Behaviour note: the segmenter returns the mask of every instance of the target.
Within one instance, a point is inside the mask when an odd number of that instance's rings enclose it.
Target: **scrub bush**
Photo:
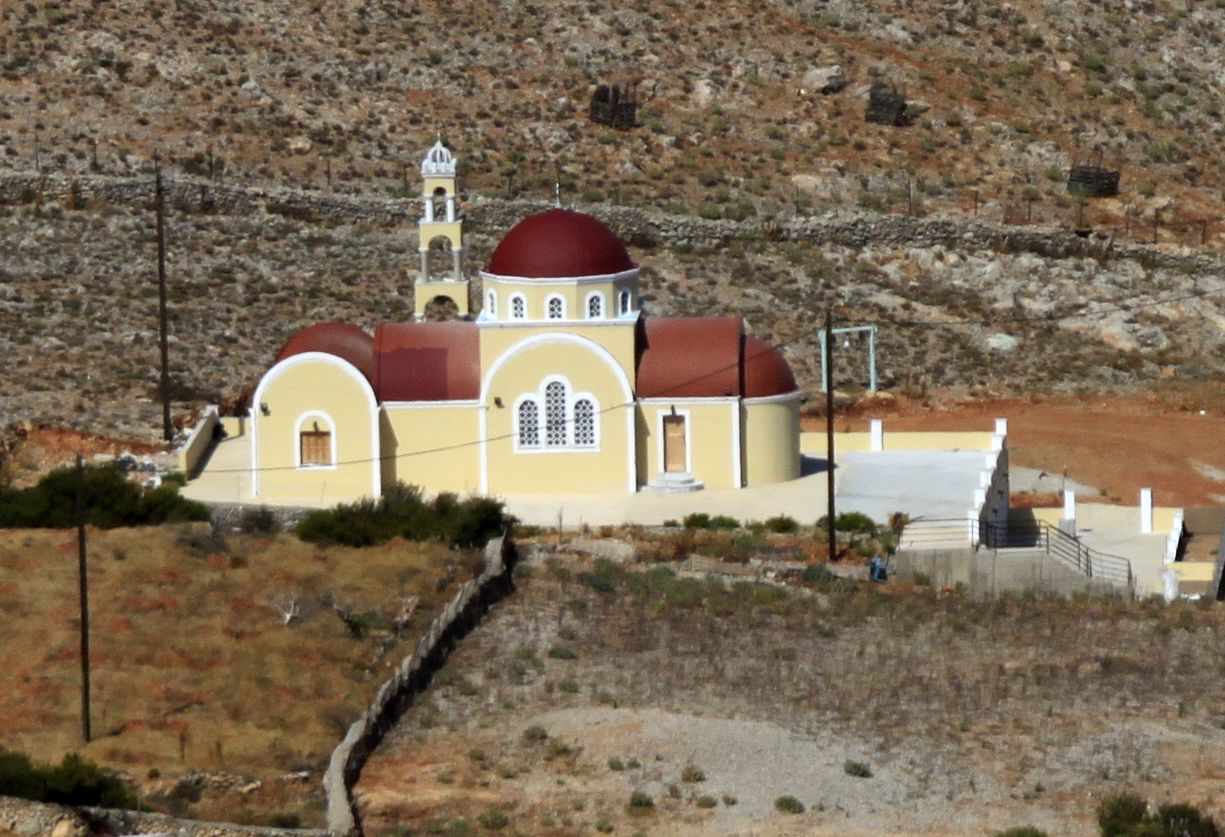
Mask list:
[[[303,541],[359,547],[377,545],[396,537],[417,541],[439,541],[461,548],[478,547],[515,522],[504,511],[502,503],[489,498],[473,497],[461,500],[455,494],[442,493],[427,502],[418,487],[399,484],[387,489],[379,500],[363,500],[331,509],[310,512],[299,525],[296,533]]]
[[[136,797],[119,778],[95,764],[82,760],[75,752],[65,755],[59,765],[36,765],[25,754],[0,748],[0,796],[13,796],[37,801],[66,805],[82,805],[131,809],[137,806]]]
[[[145,489],[127,480],[117,468],[107,465],[86,467],[83,472],[83,498],[86,522],[90,525],[106,529],[131,526],[154,525],[166,522],[206,521],[210,518],[205,505],[180,497],[177,485],[168,483],[154,489]],[[56,469],[45,476],[33,487],[21,490],[0,491],[0,528],[68,528],[77,524],[77,476],[75,467]]]

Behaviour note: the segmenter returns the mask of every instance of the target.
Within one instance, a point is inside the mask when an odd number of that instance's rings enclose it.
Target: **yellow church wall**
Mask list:
[[[640,435],[639,443],[645,450],[645,482],[655,482],[663,473],[663,418],[674,413],[685,417],[689,473],[710,488],[740,487],[740,457],[736,432],[740,419],[738,399],[720,399],[643,400],[641,410],[644,421],[639,425],[646,435]]]
[[[455,194],[456,179],[454,177],[442,176],[425,176],[423,179],[423,185],[422,194],[425,196],[433,196],[436,189],[442,188],[446,194]]]
[[[773,399],[749,400],[744,401],[744,440],[746,485],[753,486],[791,480],[800,477],[799,424],[799,394],[782,400]]]
[[[258,496],[274,500],[305,498],[327,502],[345,502],[378,494],[380,471],[377,460],[377,416],[371,389],[362,374],[346,362],[327,355],[308,353],[287,358],[269,371],[256,390],[252,420],[253,454]],[[299,431],[313,428],[317,422],[319,430],[331,430],[333,443],[332,466],[299,466]]]
[[[559,296],[564,300],[564,320],[587,320],[587,299],[593,293],[601,293],[604,298],[604,320],[617,319],[617,294],[623,288],[633,289],[633,280],[628,278],[623,280],[582,283],[571,282],[554,284],[537,280],[518,281],[497,279],[483,273],[483,287],[486,292],[490,290],[496,291],[498,298],[497,320],[511,321],[511,297],[521,295],[525,302],[525,321],[547,321],[547,303],[550,297]]]
[[[634,465],[632,426],[633,405],[627,377],[608,353],[580,336],[553,333],[531,336],[519,335],[519,346],[486,365],[487,375],[483,391],[485,407],[485,471],[488,475],[487,492],[493,494],[534,493],[607,493],[633,491]],[[597,403],[597,445],[594,449],[549,448],[542,445],[538,449],[516,450],[515,417],[518,402],[523,395],[538,395],[542,417],[544,408],[543,389],[546,380],[559,377],[569,383],[571,396],[588,393]]]
[[[381,419],[381,445],[384,458],[382,473],[385,485],[396,481],[418,486],[430,493],[446,491],[464,494],[478,492],[480,487],[478,438],[480,408],[474,405],[448,406],[431,404],[406,407],[390,405],[384,407]]]
[[[427,249],[429,242],[440,236],[445,237],[450,241],[453,248],[458,250],[462,245],[461,221],[448,222],[443,220],[420,224],[420,241],[419,250]]]
[[[469,284],[465,281],[443,280],[432,280],[427,282],[417,282],[414,286],[414,309],[416,314],[421,315],[429,303],[439,297],[445,297],[451,299],[457,306],[461,315],[466,315],[469,311]]]
[[[635,368],[635,325],[631,320],[615,324],[594,325],[579,323],[566,324],[557,322],[509,324],[503,321],[496,324],[481,321],[480,326],[480,354],[482,369],[489,370],[494,362],[526,338],[536,335],[557,333],[571,335],[587,340],[601,347],[611,354],[628,377],[632,380]],[[498,305],[501,310],[506,311],[506,301],[499,295]],[[547,364],[540,369],[548,369]]]

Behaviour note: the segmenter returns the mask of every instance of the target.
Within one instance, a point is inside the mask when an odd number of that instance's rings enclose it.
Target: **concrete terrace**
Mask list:
[[[502,497],[511,513],[530,525],[576,527],[581,525],[658,524],[697,512],[727,515],[743,521],[788,515],[803,523],[812,523],[827,512],[827,476],[824,434],[803,434],[804,476],[791,482],[739,489],[707,489],[689,493],[667,494],[644,492],[633,494],[583,495],[513,494]],[[984,444],[984,450],[865,450],[867,434],[836,434],[835,498],[838,512],[859,511],[883,523],[895,511],[928,518],[965,518],[974,501],[991,433],[972,434],[927,434],[929,444],[937,444],[935,437],[943,435]],[[251,494],[249,437],[238,436],[224,439],[215,446],[200,472],[183,491],[185,496],[205,503],[242,503],[316,508],[328,505],[308,496],[272,503]]]

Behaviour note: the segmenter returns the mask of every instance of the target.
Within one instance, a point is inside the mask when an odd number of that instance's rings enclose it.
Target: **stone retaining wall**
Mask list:
[[[121,835],[138,834],[158,834],[179,837],[325,837],[326,832],[318,829],[288,829],[195,821],[152,813],[93,808],[75,808],[0,796],[0,834],[13,834],[22,837],[79,837],[100,833]]]
[[[958,215],[918,216],[838,210],[779,219],[713,220],[664,213],[655,209],[604,204],[579,207],[607,222],[621,237],[634,245],[713,248],[738,240],[796,241],[853,247],[922,248],[941,246],[954,249],[1028,252],[1051,258],[1085,257],[1138,259],[1150,266],[1197,270],[1219,269],[1222,260],[1214,255],[1116,241],[1112,236],[1100,233],[1084,238],[1067,229],[1033,226],[1011,226]],[[244,215],[269,212],[310,220],[415,225],[420,212],[418,198],[392,198],[218,182],[177,175],[164,177],[167,204],[182,210]],[[154,193],[153,177],[45,174],[0,171],[0,203],[57,202],[76,206],[92,200],[127,206],[151,206]],[[528,214],[552,207],[545,201],[509,200],[477,196],[465,204],[465,216],[473,227],[488,235],[499,236]]]
[[[465,583],[434,621],[411,655],[402,661],[390,679],[380,687],[366,712],[351,725],[343,740],[333,752],[323,781],[327,795],[327,819],[329,832],[336,835],[362,834],[361,826],[354,804],[352,791],[368,758],[416,699],[428,686],[433,674],[440,669],[454,645],[478,624],[485,611],[512,590],[516,552],[514,542],[506,535],[487,544],[485,555],[485,568],[477,578]]]

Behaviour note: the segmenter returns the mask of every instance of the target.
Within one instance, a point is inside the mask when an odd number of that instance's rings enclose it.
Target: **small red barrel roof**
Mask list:
[[[532,278],[567,278],[614,274],[635,268],[622,242],[608,226],[590,215],[566,209],[553,209],[526,218],[511,229],[494,250],[486,268],[487,272],[495,275]]]
[[[286,343],[277,356],[277,363],[291,356],[311,352],[322,352],[342,358],[354,366],[370,381],[374,371],[374,338],[356,325],[333,322],[311,325],[295,333]]]
[[[704,318],[653,318],[645,320],[637,374],[637,395],[643,398],[738,396],[741,390],[740,369],[742,324],[739,317],[708,317]]]
[[[382,324],[376,328],[375,343],[376,368],[373,383],[380,401],[436,401],[476,399],[479,395],[481,374],[478,325],[468,321],[451,321],[396,324]]]
[[[767,397],[793,392],[798,388],[792,371],[787,361],[779,350],[759,338],[752,336],[746,336],[744,342],[744,397],[749,398]]]

